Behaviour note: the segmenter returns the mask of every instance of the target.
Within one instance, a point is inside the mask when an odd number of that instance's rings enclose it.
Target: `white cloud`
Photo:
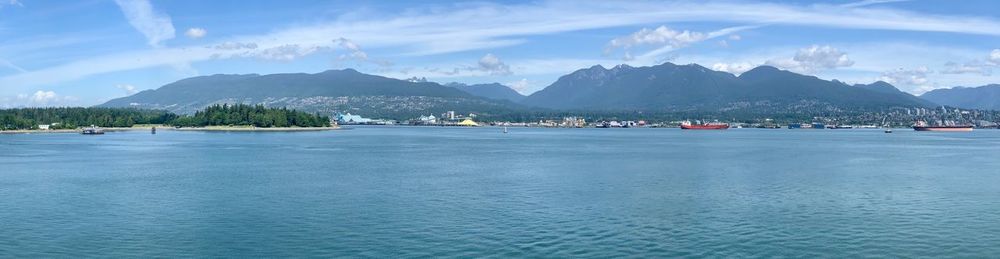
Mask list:
[[[731,73],[735,75],[738,75],[750,70],[758,66],[758,65],[748,62],[738,62],[736,63],[716,63],[711,66],[713,70]]]
[[[23,4],[18,0],[0,0],[0,9],[1,9],[5,6],[9,5],[10,6],[14,6],[23,7]]]
[[[377,65],[386,69],[386,67],[392,66],[392,62],[385,60],[371,59],[367,53],[361,49],[360,45],[353,41],[342,37],[334,41],[339,47],[348,52],[339,56],[339,60],[353,60],[363,62],[369,62]]]
[[[4,59],[0,59],[0,66],[9,68],[10,69],[15,70],[22,73],[29,72],[23,68],[12,63]]]
[[[438,75],[451,76],[460,75],[460,74],[468,76],[505,76],[513,74],[511,67],[492,53],[488,53],[479,59],[475,66],[462,66],[449,69],[444,69],[440,67],[428,67],[424,69],[427,71]]]
[[[478,69],[487,72],[491,75],[511,75],[512,73],[510,66],[505,63],[493,54],[487,54],[478,61]]]
[[[252,49],[257,49],[258,45],[254,43],[229,42],[225,42],[220,44],[212,46],[210,47],[212,48],[220,50],[231,50]]]
[[[689,30],[678,31],[668,28],[664,25],[654,29],[643,28],[636,32],[629,35],[613,39],[608,43],[605,49],[606,55],[619,48],[624,50],[624,60],[633,60],[630,50],[634,47],[643,46],[657,46],[655,47],[667,46],[671,49],[678,49],[706,39],[707,35],[704,33],[688,31]]]
[[[360,46],[354,42],[348,39],[344,38],[340,38],[336,41],[340,47],[348,51],[349,53],[340,56],[341,60],[342,59],[366,60],[368,60],[368,54],[361,50]]]
[[[734,34],[728,37],[729,40],[734,41],[738,41],[742,39],[742,37],[740,35]]]
[[[57,100],[58,99],[58,95],[53,91],[42,91],[40,90],[33,94],[30,99],[32,102],[41,104],[45,104],[51,101]]]
[[[194,27],[196,28],[189,28],[185,33],[186,36],[193,39],[199,39],[205,37],[207,33],[206,29]]]
[[[135,86],[128,84],[125,84],[121,85],[116,85],[115,87],[124,91],[127,97],[135,94],[139,92],[138,91]]]
[[[636,60],[645,63],[661,63],[670,61],[678,57],[674,54],[666,55],[680,48],[680,46],[668,45],[652,50],[635,57],[628,51],[626,51],[623,60],[628,61],[632,61]],[[740,31],[762,27],[759,25],[750,25],[748,26],[738,26],[725,28],[707,33],[702,41],[732,34]],[[728,47],[728,42],[724,40],[718,43],[723,47]],[[608,48],[604,49],[607,53]]]
[[[531,85],[529,82],[526,78],[522,78],[521,80],[515,81],[507,84],[510,88],[518,92],[518,93],[525,94],[530,89]]]
[[[976,74],[984,76],[991,76],[993,67],[996,66],[1000,66],[1000,49],[995,49],[984,59],[986,60],[976,59],[960,64],[956,62],[950,62],[945,63],[944,68],[939,72],[943,74]]]
[[[291,61],[314,53],[318,51],[329,49],[329,47],[321,46],[304,46],[296,44],[288,44],[270,48],[262,49],[258,51],[250,52],[248,56],[257,58],[262,60],[277,61]]]
[[[33,107],[56,106],[65,106],[72,102],[78,101],[78,98],[71,96],[62,96],[53,91],[43,90],[39,90],[32,94],[18,94],[14,100],[5,97],[5,102],[4,107]]]
[[[988,59],[988,62],[994,65],[999,66],[1000,66],[1000,49],[993,49]]]
[[[928,84],[927,74],[932,72],[929,68],[923,66],[912,69],[908,69],[900,68],[883,72],[881,76],[877,79],[879,80],[887,82],[891,84],[897,84],[909,86],[924,86]]]
[[[156,12],[148,0],[115,0],[128,21],[134,28],[146,37],[149,45],[155,47],[160,47],[162,41],[171,39],[175,37],[175,31],[170,17],[164,14]]]
[[[977,74],[985,76],[989,76],[992,74],[992,70],[988,66],[984,64],[973,62],[966,63],[960,64],[953,62],[947,62],[944,67],[939,73],[946,74]]]
[[[911,1],[909,0],[862,0],[862,1],[851,3],[841,5],[841,7],[853,8],[858,7],[862,7],[872,5],[882,4],[889,3],[904,2]]]
[[[811,47],[800,49],[792,59],[775,59],[767,61],[766,64],[777,67],[801,73],[810,73],[842,67],[851,67],[855,62],[851,60],[846,53],[830,46],[823,46],[813,45]]]
[[[235,36],[228,41],[257,44],[257,51],[293,44],[305,49],[331,45],[331,40],[341,37],[364,42],[369,51],[394,47],[394,53],[414,55],[429,55],[496,48],[524,43],[527,37],[565,32],[638,25],[704,21],[755,24],[772,24],[838,28],[941,32],[988,35],[1000,35],[1000,21],[993,17],[982,17],[932,14],[883,8],[849,8],[819,4],[804,5],[749,2],[649,2],[543,1],[524,4],[503,5],[489,3],[440,5],[403,11],[400,15],[380,15],[376,17],[347,14],[327,22],[291,27],[264,34]],[[247,49],[221,51],[210,48],[224,42],[217,42],[200,46],[114,53],[64,61],[60,64],[40,68],[24,73],[0,77],[0,86],[26,87],[64,82],[98,74],[208,60],[214,57],[237,57]],[[153,44],[173,37],[173,27],[165,15],[156,16],[148,2],[129,2],[118,0],[123,10],[144,10],[148,16],[134,15],[125,12],[127,17],[157,17],[149,19],[129,19],[135,28],[151,28],[147,37]],[[662,60],[662,54],[670,52],[669,46],[635,56],[636,61]],[[147,8],[123,8],[135,5]]]

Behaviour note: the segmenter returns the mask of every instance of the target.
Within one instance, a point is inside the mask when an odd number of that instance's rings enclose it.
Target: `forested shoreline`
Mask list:
[[[197,112],[192,116],[185,116],[179,117],[170,123],[171,125],[185,127],[224,126],[244,126],[267,127],[330,127],[330,117],[317,114],[312,114],[291,109],[281,108],[268,108],[262,105],[252,105],[238,104],[232,105],[224,104],[222,105],[214,105]]]
[[[178,115],[165,111],[157,110],[148,110],[125,108],[94,108],[72,107],[56,107],[54,108],[21,108],[0,110],[0,130],[17,130],[38,129],[40,125],[50,125],[50,129],[73,129],[93,125],[103,127],[131,127],[136,124],[167,124],[176,119]]]
[[[28,108],[4,109],[0,110],[0,130],[29,130],[38,129],[42,125],[46,125],[51,129],[75,129],[92,125],[102,127],[132,127],[138,124],[156,124],[183,127],[227,126],[282,127],[330,127],[330,117],[282,108],[268,108],[261,105],[254,106],[241,104],[231,105],[212,105],[190,116],[186,115],[179,115],[161,110],[149,110],[129,108],[94,108],[74,107]]]

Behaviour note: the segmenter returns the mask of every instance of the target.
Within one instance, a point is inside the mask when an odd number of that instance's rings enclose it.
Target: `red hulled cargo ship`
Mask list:
[[[914,131],[932,131],[953,132],[964,132],[973,131],[974,126],[913,126]]]
[[[954,125],[954,122],[948,123],[941,122],[945,125],[933,126],[929,126],[926,122],[922,121],[918,121],[912,128],[916,131],[928,131],[951,132],[964,132],[973,131],[974,126],[968,125]]]
[[[680,125],[681,129],[692,130],[724,130],[729,128],[729,125],[724,123],[714,123],[698,124],[696,125],[688,123],[683,123]]]

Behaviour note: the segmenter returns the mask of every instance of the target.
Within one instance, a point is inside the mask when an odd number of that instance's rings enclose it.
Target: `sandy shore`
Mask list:
[[[48,134],[69,133],[80,133],[82,130],[74,129],[61,129],[59,130],[4,130],[0,131],[0,134]]]
[[[338,127],[266,127],[255,127],[233,126],[209,126],[207,127],[199,127],[177,128],[164,128],[164,130],[191,131],[228,131],[251,132],[285,132],[308,131],[319,131],[334,130],[341,129]]]
[[[336,130],[340,127],[276,127],[266,128],[246,126],[220,126],[198,127],[178,128],[167,126],[156,125],[157,131],[228,131],[251,132],[287,132],[310,131],[315,131]],[[83,129],[61,129],[57,130],[10,130],[0,131],[0,134],[66,134],[71,133],[80,134]],[[122,127],[100,128],[107,132],[134,131],[150,131],[154,126],[144,125],[136,125],[138,126],[126,128]]]

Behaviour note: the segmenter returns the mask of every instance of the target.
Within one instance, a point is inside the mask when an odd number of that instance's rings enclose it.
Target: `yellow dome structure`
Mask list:
[[[459,126],[479,126],[479,124],[475,122],[470,119],[466,119],[458,123]]]

